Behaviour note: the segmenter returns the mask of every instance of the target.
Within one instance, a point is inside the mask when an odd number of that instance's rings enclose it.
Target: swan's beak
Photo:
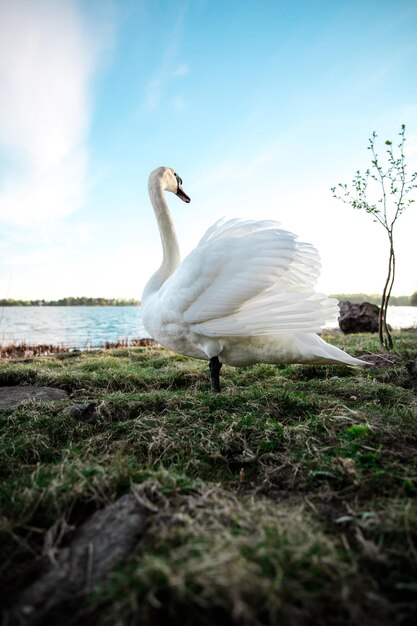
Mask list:
[[[189,203],[191,200],[189,196],[184,192],[180,184],[178,182],[178,185],[176,195],[182,200],[187,203]]]

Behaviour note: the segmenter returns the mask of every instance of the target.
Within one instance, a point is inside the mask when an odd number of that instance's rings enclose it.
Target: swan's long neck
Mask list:
[[[142,302],[150,295],[157,292],[170,275],[173,273],[180,263],[180,254],[179,247],[174,225],[171,216],[166,200],[161,178],[156,176],[150,178],[148,188],[151,201],[154,210],[160,233],[163,252],[163,258],[161,266],[148,282],[143,293]]]

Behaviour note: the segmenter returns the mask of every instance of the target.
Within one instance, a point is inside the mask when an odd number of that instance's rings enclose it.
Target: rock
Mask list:
[[[34,385],[24,385],[20,386],[8,386],[0,387],[0,410],[11,410],[27,400],[30,400],[34,402],[47,402],[61,400],[68,400],[69,396],[64,390],[48,387],[42,387]]]
[[[83,624],[82,616],[77,615],[83,600],[94,586],[105,580],[117,565],[130,554],[140,535],[144,533],[151,510],[143,504],[132,494],[126,494],[118,500],[93,514],[78,530],[69,546],[61,548],[56,555],[48,570],[25,591],[16,605],[8,615],[8,625],[40,626],[44,624]]]
[[[87,423],[93,423],[96,421],[98,412],[96,403],[91,402],[87,403],[76,403],[67,407],[63,411],[63,413],[68,414],[75,419]]]
[[[339,302],[340,311],[339,322],[340,328],[345,334],[367,332],[374,333],[378,332],[379,326],[379,306],[367,302],[355,303],[345,300]]]

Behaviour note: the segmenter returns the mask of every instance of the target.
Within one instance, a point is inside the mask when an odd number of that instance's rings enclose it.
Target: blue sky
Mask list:
[[[0,4],[0,298],[55,298],[69,296],[139,297],[148,277],[158,267],[161,255],[157,228],[147,195],[147,176],[158,165],[170,165],[178,171],[193,202],[187,206],[172,196],[169,200],[183,253],[190,252],[210,225],[219,217],[272,218],[318,248],[322,259],[322,275],[317,288],[325,292],[382,292],[387,256],[385,233],[371,219],[333,199],[329,187],[350,180],[356,170],[368,166],[367,139],[375,129],[381,141],[395,139],[402,123],[407,124],[407,156],[411,169],[417,169],[417,7],[415,0],[305,0],[293,1],[177,0],[17,0]],[[417,229],[417,207],[412,207],[398,221],[396,295],[416,291],[415,236]]]

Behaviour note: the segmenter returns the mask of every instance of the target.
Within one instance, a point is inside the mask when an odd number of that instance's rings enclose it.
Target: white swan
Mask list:
[[[338,301],[314,292],[314,284],[319,274],[320,264],[318,253],[313,246],[298,241],[295,235],[280,228],[279,223],[272,221],[242,221],[236,219],[216,222],[205,234],[198,245],[181,263],[177,237],[163,191],[170,191],[186,202],[191,201],[182,188],[182,181],[172,168],[159,167],[149,175],[149,193],[159,227],[163,251],[163,263],[146,285],[142,298],[143,324],[150,335],[164,346],[185,355],[210,361],[212,391],[220,391],[219,374],[222,363],[237,366],[243,366],[259,362],[276,364],[281,363],[344,363],[350,365],[366,365],[363,361],[354,358],[336,347],[326,343],[316,334],[326,321],[338,315]]]

